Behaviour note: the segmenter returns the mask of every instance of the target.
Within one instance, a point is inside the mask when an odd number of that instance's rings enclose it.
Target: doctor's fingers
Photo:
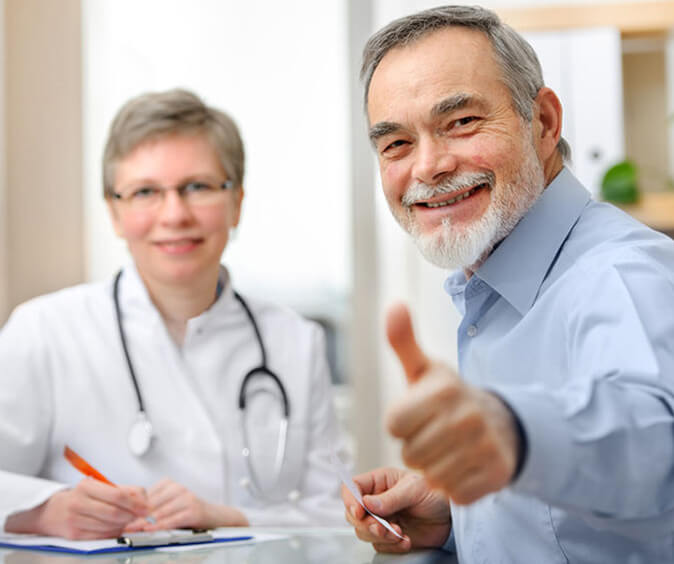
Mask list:
[[[115,525],[108,523],[83,515],[76,516],[63,516],[61,523],[63,530],[59,535],[72,540],[89,540],[107,538],[113,538],[119,536],[123,529],[123,526]]]
[[[399,438],[406,438],[414,434],[424,425],[438,414],[452,409],[466,397],[467,386],[454,375],[446,376],[438,372],[437,366],[433,372],[433,376],[424,377],[417,383],[408,388],[404,397],[395,403],[388,412],[387,419],[387,428],[392,435]]]
[[[79,497],[70,501],[69,508],[70,514],[81,516],[115,527],[121,528],[135,519],[138,516],[132,512],[113,504],[93,498],[87,497]]]
[[[117,509],[104,503],[93,500],[88,503],[84,504],[77,501],[66,506],[60,513],[59,518],[61,525],[65,530],[62,534],[68,538],[81,539],[102,538],[116,536],[122,531],[126,524],[135,518],[132,514]]]
[[[153,518],[157,521],[157,525],[162,525],[164,521],[171,519],[178,514],[186,514],[189,518],[191,522],[187,526],[202,526],[193,524],[204,522],[208,511],[205,502],[187,490],[184,490],[181,494],[172,499],[166,501],[157,507],[153,507],[151,514]]]
[[[156,524],[148,526],[144,529],[150,531],[180,528],[191,528],[196,529],[211,528],[204,524],[203,517],[199,516],[192,508],[184,508],[172,513],[167,514],[162,517],[156,518]]]
[[[188,499],[191,497],[196,498],[192,492],[184,486],[174,481],[169,481],[161,483],[161,487],[155,487],[151,488],[148,496],[151,510],[153,513],[158,509],[164,506],[165,504],[170,503],[177,499],[182,498]]]
[[[154,484],[147,490],[147,494],[149,498],[155,498],[162,495],[168,488],[169,490],[178,486],[183,487],[173,480],[165,477],[160,480]]]
[[[78,495],[92,499],[114,507],[132,514],[132,517],[141,516],[145,515],[148,510],[147,500],[137,495],[136,488],[112,486],[90,478],[85,478],[79,482],[75,488],[71,491]]]

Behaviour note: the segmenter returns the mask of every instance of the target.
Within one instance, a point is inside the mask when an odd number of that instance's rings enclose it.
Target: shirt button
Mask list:
[[[476,336],[478,331],[476,326],[474,325],[470,325],[467,329],[467,335],[470,337],[474,337]]]

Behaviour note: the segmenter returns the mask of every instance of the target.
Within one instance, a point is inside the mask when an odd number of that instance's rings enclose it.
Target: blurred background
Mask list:
[[[421,343],[429,353],[456,365],[455,334],[459,319],[441,285],[447,274],[423,261],[390,216],[381,193],[374,156],[367,140],[358,72],[361,49],[369,35],[390,20],[438,4],[420,0],[189,0],[0,0],[0,326],[16,305],[36,295],[81,282],[106,279],[130,259],[111,229],[102,197],[99,162],[108,125],[119,106],[131,96],[148,91],[185,86],[233,116],[241,129],[248,154],[242,226],[223,256],[239,292],[284,303],[322,324],[328,336],[337,410],[350,437],[359,470],[399,461],[399,448],[385,433],[383,421],[387,406],[404,391],[402,372],[385,344],[382,318],[389,304],[400,299],[410,303]],[[605,2],[491,1],[483,2],[529,38],[542,59],[546,83],[559,93],[565,110],[563,133],[573,146],[573,170],[599,198],[603,176],[610,167],[627,159],[639,169],[639,200],[626,208],[659,230],[674,233],[673,173],[674,51],[674,1]]]

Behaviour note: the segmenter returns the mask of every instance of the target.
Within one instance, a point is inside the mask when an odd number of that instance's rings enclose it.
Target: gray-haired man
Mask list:
[[[421,546],[445,546],[467,562],[674,562],[674,243],[608,205],[596,203],[563,164],[570,150],[561,136],[561,105],[553,91],[543,85],[539,62],[530,46],[491,12],[475,7],[435,8],[394,22],[372,37],[365,48],[363,68],[370,136],[378,155],[383,188],[392,213],[431,262],[455,271],[444,285],[464,317],[458,332],[459,372],[427,358],[416,343],[408,312],[403,305],[390,310],[387,334],[411,384],[407,394],[389,413],[389,431],[402,440],[404,462],[421,473],[383,468],[356,477],[369,509],[392,520],[405,535],[400,541],[365,513],[345,489],[343,493],[348,518],[360,536],[380,550],[398,552]]]

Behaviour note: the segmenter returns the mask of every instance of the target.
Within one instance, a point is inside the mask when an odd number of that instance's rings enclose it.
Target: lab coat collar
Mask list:
[[[456,302],[459,295],[463,293],[468,283],[485,282],[523,315],[533,306],[544,280],[567,237],[591,198],[589,193],[565,166],[547,187],[532,207],[509,234],[495,249],[474,274],[475,280],[468,281],[463,271],[454,272],[445,282],[445,290]]]
[[[545,278],[570,232],[591,198],[589,193],[565,166],[547,187],[529,211],[480,267],[475,274],[489,285],[523,315],[533,306]]]
[[[120,283],[120,302],[123,317],[131,318],[137,315],[143,317],[143,324],[153,331],[164,324],[162,317],[150,297],[147,289],[134,263],[132,262],[124,267]],[[220,265],[219,279],[222,287],[222,291],[213,304],[204,312],[198,316],[189,320],[187,326],[187,332],[197,329],[203,329],[206,324],[210,324],[211,320],[232,309],[236,308],[234,293],[229,272],[224,265]]]

